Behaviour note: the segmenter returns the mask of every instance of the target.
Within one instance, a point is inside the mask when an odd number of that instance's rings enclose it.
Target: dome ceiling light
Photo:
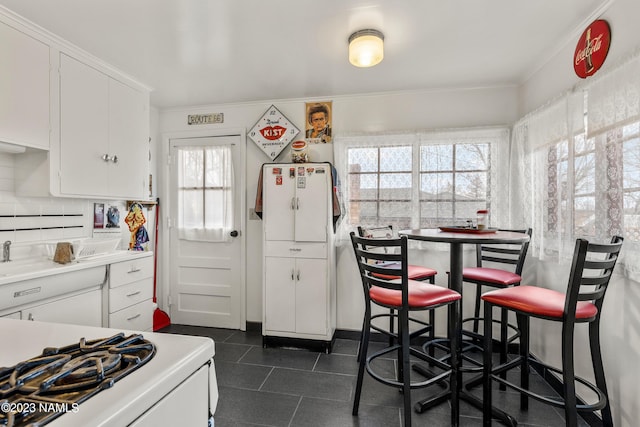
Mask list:
[[[351,64],[357,67],[371,67],[381,62],[384,56],[384,36],[380,31],[372,29],[363,29],[352,34],[349,38],[349,60]]]

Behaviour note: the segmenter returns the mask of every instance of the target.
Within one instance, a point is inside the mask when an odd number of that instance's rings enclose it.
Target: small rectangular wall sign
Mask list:
[[[188,125],[194,125],[215,124],[224,123],[224,113],[212,113],[210,114],[200,114],[188,115]]]

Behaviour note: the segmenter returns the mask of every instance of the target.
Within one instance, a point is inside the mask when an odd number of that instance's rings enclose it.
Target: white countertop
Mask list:
[[[156,354],[148,363],[115,383],[113,387],[102,391],[81,404],[76,413],[67,413],[48,424],[47,427],[114,426],[128,425],[203,365],[211,361],[213,368],[214,342],[210,338],[146,332],[141,334],[156,346]],[[12,366],[19,362],[40,355],[45,347],[60,347],[78,342],[82,336],[88,340],[107,337],[123,332],[127,335],[140,332],[135,332],[112,329],[6,319],[0,319],[0,340],[3,344],[0,348],[0,366],[7,367]],[[218,396],[214,369],[210,369],[210,375],[213,375],[211,389],[211,407],[214,412]]]
[[[144,257],[152,256],[154,252],[144,251],[135,251],[119,250],[110,253],[92,256],[73,261],[66,264],[59,264],[47,258],[37,258],[12,261],[5,263],[0,263],[0,286],[4,284],[75,271],[88,268]]]

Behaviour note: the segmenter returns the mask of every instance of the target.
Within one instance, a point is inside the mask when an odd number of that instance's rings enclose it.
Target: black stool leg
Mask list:
[[[600,318],[598,318],[589,324],[589,329],[590,345],[594,374],[597,386],[607,398],[606,406],[601,411],[603,426],[608,427],[613,427],[613,423],[609,398],[604,372],[600,343],[599,324]]]
[[[562,331],[562,355],[563,377],[563,386],[565,406],[565,421],[567,426],[572,427],[577,427],[577,401],[575,387],[574,357],[573,350],[574,324],[570,321],[564,321]]]
[[[358,414],[359,404],[362,388],[365,367],[368,349],[370,334],[371,310],[369,301],[366,302],[365,313],[360,350],[358,374],[352,412],[354,416]]]
[[[462,385],[461,360],[462,324],[461,320],[462,316],[461,309],[462,311],[461,300],[451,303],[448,310],[449,314],[449,330],[448,334],[450,342],[450,347],[451,355],[450,359],[451,375],[450,385],[451,399],[451,426],[457,427],[459,423],[460,410],[459,401]]]
[[[476,283],[475,307],[474,309],[473,332],[477,334],[479,329],[480,314],[481,298],[481,293],[482,289],[480,284]]]
[[[507,332],[508,318],[508,311],[505,309],[501,309],[500,339],[500,364],[503,364],[507,362],[508,344]],[[506,385],[501,383],[498,388],[502,391],[506,391]],[[506,370],[500,375],[502,379],[506,380],[507,376]]]
[[[530,368],[529,358],[530,344],[530,329],[529,331],[530,320],[528,316],[518,314],[517,319],[518,327],[521,331],[520,340],[520,355],[521,359],[520,372],[521,377],[520,380],[520,385],[524,390],[529,390]],[[523,393],[520,393],[520,407],[522,411],[527,411],[529,399],[527,395]]]
[[[492,305],[488,302],[485,301],[484,306],[484,329],[483,352],[483,427],[491,427],[492,417],[492,362]]]
[[[411,427],[411,417],[412,409],[411,405],[410,368],[410,347],[408,318],[408,314],[407,310],[398,310],[398,330],[401,342],[400,351],[401,357],[398,361],[402,368],[401,370],[402,378],[399,379],[403,382],[404,414],[404,427]]]

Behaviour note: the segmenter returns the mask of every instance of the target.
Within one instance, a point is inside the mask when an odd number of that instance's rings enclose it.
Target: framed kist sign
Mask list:
[[[574,69],[577,76],[581,78],[586,78],[596,73],[603,64],[607,56],[609,50],[611,39],[611,34],[609,24],[604,20],[596,20],[588,26],[582,34],[577,44],[574,55]]]
[[[263,115],[249,132],[249,136],[260,149],[273,161],[282,151],[299,133],[299,129],[288,120],[275,106],[271,105]]]
[[[326,102],[316,102],[306,103],[306,114],[305,116],[307,121],[305,133],[305,138],[308,143],[332,143],[332,102],[328,101]]]

